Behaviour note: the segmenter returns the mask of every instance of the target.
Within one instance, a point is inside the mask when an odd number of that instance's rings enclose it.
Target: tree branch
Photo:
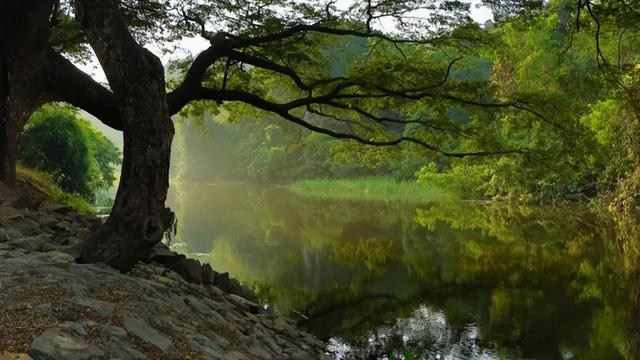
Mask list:
[[[526,152],[520,149],[470,152],[448,152],[443,150],[436,146],[416,138],[404,136],[388,140],[367,139],[352,133],[344,133],[314,125],[297,116],[290,113],[290,109],[285,105],[271,102],[253,94],[235,90],[220,91],[215,89],[207,89],[201,86],[198,92],[198,99],[205,99],[217,101],[238,101],[278,115],[284,119],[299,125],[312,131],[330,136],[334,138],[353,140],[362,144],[374,146],[391,146],[406,142],[417,144],[427,149],[448,157],[459,157],[515,154],[522,154]]]

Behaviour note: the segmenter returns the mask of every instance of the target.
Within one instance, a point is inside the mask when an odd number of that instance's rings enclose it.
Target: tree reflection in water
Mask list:
[[[214,186],[191,186],[171,194],[182,225],[178,237],[186,243],[182,251],[207,254],[204,259],[219,269],[230,272],[256,289],[261,298],[283,312],[300,319],[300,325],[332,344],[330,348],[340,359],[381,358],[391,355],[398,356],[406,347],[418,358],[437,358],[515,359],[522,358],[551,359],[634,359],[640,350],[640,248],[637,217],[631,215],[616,216],[575,207],[522,207],[452,201],[418,206],[400,203],[331,201],[301,198],[280,189],[257,189],[238,184]]]

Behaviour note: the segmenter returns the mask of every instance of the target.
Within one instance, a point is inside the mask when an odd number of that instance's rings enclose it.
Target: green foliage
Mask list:
[[[395,201],[415,203],[425,203],[444,200],[451,198],[436,186],[432,184],[419,184],[414,182],[400,181],[390,178],[384,178],[378,177],[376,178],[342,179],[340,180],[303,180],[292,183],[287,187],[296,193],[303,196],[317,197],[322,198],[383,201]]]
[[[316,134],[246,104],[197,102],[185,111],[197,125],[204,126],[207,110],[230,125],[220,132],[228,136],[238,173],[252,180],[267,183],[284,183],[307,179],[349,179],[367,177],[390,177],[404,181],[416,181],[449,190],[465,198],[523,202],[550,202],[593,199],[614,199],[615,205],[629,209],[638,203],[640,190],[640,149],[636,140],[640,135],[637,90],[640,86],[640,34],[619,16],[619,6],[613,3],[593,4],[593,10],[602,14],[598,44],[594,37],[595,26],[585,8],[579,15],[574,1],[526,2],[491,0],[498,25],[484,29],[463,22],[443,40],[428,45],[415,43],[392,44],[384,41],[349,36],[341,38],[323,34],[304,34],[295,41],[284,41],[264,50],[267,57],[276,57],[291,67],[305,84],[332,76],[347,77],[353,85],[346,88],[340,107],[316,106],[292,108],[290,113],[314,125],[337,132],[354,134],[370,140],[383,141],[405,136],[433,145],[432,151],[412,143],[389,147],[373,147]],[[245,90],[281,104],[308,95],[297,87],[289,76],[257,68],[241,69],[218,62],[213,65],[205,84],[218,88],[224,79],[229,89]],[[361,98],[357,94],[382,89],[400,92],[406,96]],[[312,96],[322,96],[338,84],[330,82],[313,89]],[[174,63],[175,81],[179,80],[190,61]],[[477,152],[496,155],[460,158],[443,155]],[[269,28],[246,29],[242,31],[268,32]],[[427,96],[411,89],[429,89]],[[277,28],[285,25],[277,21],[268,25]],[[316,16],[307,8],[302,16]],[[376,122],[365,113],[380,117]],[[512,154],[499,153],[507,148]],[[496,106],[505,102],[514,106]],[[576,21],[582,26],[577,33]]]
[[[109,189],[115,181],[115,167],[119,164],[120,158],[119,150],[107,139],[84,120],[71,108],[57,105],[47,105],[32,115],[23,132],[19,146],[18,159],[22,165],[42,171],[50,175],[51,179],[65,192],[77,194],[88,200],[93,201],[96,191]]]
[[[434,186],[452,192],[465,199],[482,198],[484,194],[482,193],[481,188],[482,184],[483,170],[481,166],[455,166],[451,169],[447,171],[439,172],[435,163],[431,163],[420,168],[415,174],[417,183]]]

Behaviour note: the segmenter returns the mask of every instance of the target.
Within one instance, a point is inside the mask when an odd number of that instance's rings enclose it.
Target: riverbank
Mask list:
[[[166,247],[158,246],[147,262],[138,264],[130,273],[124,274],[104,265],[76,263],[80,246],[99,222],[95,217],[78,213],[49,199],[30,183],[22,180],[20,192],[14,193],[0,185],[0,359],[239,359],[326,359],[324,344],[309,334],[298,330],[293,322],[258,304],[253,294],[227,275],[216,273],[208,266],[169,251]]]
[[[422,203],[435,202],[453,198],[452,194],[433,186],[407,181],[398,181],[394,179],[385,177],[372,177],[370,178],[348,179],[323,179],[301,180],[285,186],[286,188],[299,195],[310,197],[347,200],[380,201],[396,201],[416,203]]]

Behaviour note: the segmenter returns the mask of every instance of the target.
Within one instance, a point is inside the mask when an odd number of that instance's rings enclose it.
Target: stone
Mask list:
[[[174,347],[170,339],[160,334],[159,332],[143,321],[131,316],[126,316],[123,320],[125,328],[131,333],[147,343],[155,346],[163,352],[166,353],[171,353],[174,351]]]
[[[188,277],[184,279],[189,282],[198,284],[202,284],[202,274],[201,265],[199,261],[192,259],[186,258],[183,262],[183,266],[185,271]]]
[[[122,342],[127,342],[130,340],[128,335],[126,331],[122,328],[116,326],[110,325],[100,325],[101,332],[105,335],[108,336],[113,339]]]
[[[212,285],[208,286],[208,288],[210,290],[210,294],[211,294],[216,297],[222,296],[224,293],[221,289],[216,286]]]
[[[199,350],[203,352],[208,355],[218,359],[225,359],[224,355],[224,351],[220,346],[218,341],[214,341],[205,336],[200,335],[187,335],[186,337],[188,341],[190,346]]]
[[[161,243],[156,245],[152,248],[151,252],[147,258],[148,261],[155,261],[161,263],[164,258],[175,257],[179,255],[175,252],[171,251],[167,245]]]
[[[206,264],[202,265],[201,272],[202,270],[202,284],[209,285],[207,284],[212,284],[214,281],[214,276],[215,278],[214,272],[210,264],[206,263]]]
[[[95,346],[82,341],[69,335],[63,333],[58,330],[51,329],[46,331],[36,338],[27,352],[34,360],[77,360],[100,359],[104,359],[104,352]]]
[[[249,360],[249,358],[245,355],[236,350],[231,350],[233,351],[226,352],[224,355],[224,359],[231,360]]]
[[[45,201],[43,197],[39,195],[27,193],[20,196],[18,198],[13,204],[16,209],[24,209],[37,210],[42,202]]]
[[[81,337],[87,337],[88,335],[88,333],[85,328],[81,324],[77,323],[72,323],[69,327],[75,334]]]
[[[254,341],[251,346],[247,349],[248,352],[253,355],[257,358],[269,359],[273,358],[273,354],[270,351]]]
[[[36,252],[32,253],[30,257],[36,260],[45,262],[54,263],[75,263],[75,258],[71,255],[67,253],[53,250],[55,251],[40,252]]]
[[[180,275],[187,282],[198,284],[202,284],[202,267],[199,261],[187,258],[181,254],[179,255],[174,253],[173,255],[153,256],[153,261],[161,264]]]
[[[122,342],[111,341],[104,345],[104,348],[110,356],[109,358],[116,359],[136,359],[134,360],[142,359],[146,359],[145,355],[134,348],[130,344],[120,343]]]
[[[238,295],[250,301],[255,303],[259,303],[259,300],[257,296],[254,291],[245,287],[241,287],[241,289]],[[266,309],[262,308],[261,307],[260,311],[264,311]]]
[[[41,234],[41,227],[39,223],[32,219],[28,218],[23,218],[17,222],[10,225],[10,230],[17,231],[24,236],[35,236]]]
[[[10,236],[7,232],[0,230],[0,243],[2,242],[6,242],[10,240]]]
[[[104,301],[87,298],[79,297],[73,297],[70,301],[80,307],[87,308],[89,309],[98,316],[104,318],[108,318],[112,316],[114,312],[114,305]]]
[[[42,252],[53,250],[53,248],[50,243],[51,238],[49,235],[41,234],[33,236],[10,241],[9,243],[14,246],[25,250],[29,252],[39,251]]]
[[[48,200],[44,200],[37,209],[43,212],[53,212],[61,214],[66,214],[74,211],[71,207],[64,205]]]
[[[184,298],[184,302],[193,310],[198,313],[203,314],[208,314],[212,312],[212,309],[211,309],[204,303],[194,296],[193,295],[189,295]]]
[[[5,223],[7,223],[17,219],[20,219],[24,217],[24,213],[11,206],[4,206],[0,207],[0,222]]]
[[[316,356],[304,351],[296,351],[290,354],[290,359],[293,360],[314,360],[318,358]]]
[[[55,243],[61,245],[67,245],[76,246],[81,244],[82,240],[76,237],[72,236],[61,236],[63,237],[59,237],[54,240]]]
[[[3,352],[1,353],[0,354],[0,360],[33,360],[30,356],[25,353],[15,353]]]
[[[226,320],[218,311],[212,310],[209,316],[215,320],[217,324],[224,324],[228,322]]]
[[[234,304],[238,305],[241,309],[249,312],[254,314],[259,313],[262,308],[259,304],[250,301],[239,296],[234,294],[230,294],[228,297]]]
[[[217,287],[221,290],[225,292],[230,292],[232,286],[228,272],[223,272],[225,273],[220,273],[215,276],[215,286]]]

